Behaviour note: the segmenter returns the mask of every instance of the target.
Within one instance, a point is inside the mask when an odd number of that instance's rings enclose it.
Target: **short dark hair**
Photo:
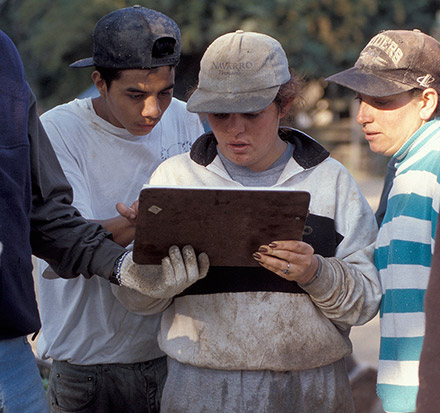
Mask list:
[[[154,44],[152,50],[152,56],[156,58],[160,58],[165,57],[174,53],[176,40],[172,38],[168,37],[164,37],[158,39]],[[96,66],[95,65],[95,69],[100,73],[101,77],[105,82],[108,89],[110,89],[112,81],[119,79],[123,70],[129,70],[127,69],[121,69],[107,68]],[[170,66],[170,68],[175,66]]]
[[[101,77],[105,82],[108,90],[109,88],[110,90],[111,84],[114,80],[118,80],[121,76],[122,69],[106,68],[95,66],[95,70],[99,72]]]

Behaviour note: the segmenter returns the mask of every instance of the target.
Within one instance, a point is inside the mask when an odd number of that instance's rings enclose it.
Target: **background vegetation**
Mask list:
[[[176,96],[182,97],[185,90],[195,82],[200,58],[208,44],[219,35],[239,28],[266,33],[278,39],[285,49],[293,67],[310,79],[321,78],[352,65],[368,39],[381,30],[394,28],[407,29],[418,28],[425,32],[436,35],[438,30],[436,17],[440,4],[438,0],[227,0],[106,0],[0,0],[0,28],[12,38],[21,53],[28,79],[38,98],[42,111],[70,99],[79,94],[91,84],[90,77],[91,69],[70,69],[69,64],[77,59],[90,56],[92,52],[92,35],[95,23],[102,16],[115,9],[138,4],[163,12],[174,19],[181,28],[183,55],[178,72]]]

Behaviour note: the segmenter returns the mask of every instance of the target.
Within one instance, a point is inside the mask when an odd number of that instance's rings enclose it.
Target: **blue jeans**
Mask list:
[[[167,371],[166,356],[146,362],[127,364],[76,365],[63,361],[54,361],[52,365],[49,380],[49,399],[51,412],[112,413],[128,412],[135,413],[160,412],[160,401]]]
[[[26,337],[20,337],[14,339],[0,340],[0,412],[5,413],[49,413],[49,408],[46,396],[34,355]]]

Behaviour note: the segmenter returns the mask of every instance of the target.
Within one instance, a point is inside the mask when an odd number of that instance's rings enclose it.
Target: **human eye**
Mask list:
[[[128,97],[133,100],[138,100],[142,98],[143,98],[143,94],[137,93],[131,93],[133,94],[129,94]]]
[[[214,118],[219,119],[226,119],[229,114],[223,113],[214,113],[212,114]]]
[[[260,114],[260,112],[253,112],[249,113],[244,113],[243,116],[249,119],[253,119],[257,118]]]
[[[173,89],[169,89],[167,90],[162,91],[158,94],[160,94],[160,96],[168,96],[172,95],[173,91]]]
[[[383,107],[387,106],[390,102],[389,100],[385,99],[375,98],[372,103],[373,103],[374,106],[379,107]]]
[[[392,98],[388,97],[376,97],[368,96],[360,94],[356,94],[355,98],[354,98],[359,104],[364,103],[373,107],[383,109],[388,107],[392,101]]]

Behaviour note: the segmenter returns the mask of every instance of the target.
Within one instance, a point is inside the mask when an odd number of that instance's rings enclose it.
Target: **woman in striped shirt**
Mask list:
[[[377,390],[386,412],[415,412],[418,387],[418,367],[425,329],[424,297],[429,277],[440,201],[440,122],[438,106],[438,96],[440,89],[440,43],[418,30],[392,30],[382,32],[375,36],[362,51],[354,67],[334,75],[327,79],[354,90],[360,103],[356,120],[362,127],[371,150],[394,158],[396,162],[396,175],[387,202],[387,209],[377,239],[375,251],[375,262],[379,271],[383,294],[380,313],[381,319],[381,343],[379,359]]]

